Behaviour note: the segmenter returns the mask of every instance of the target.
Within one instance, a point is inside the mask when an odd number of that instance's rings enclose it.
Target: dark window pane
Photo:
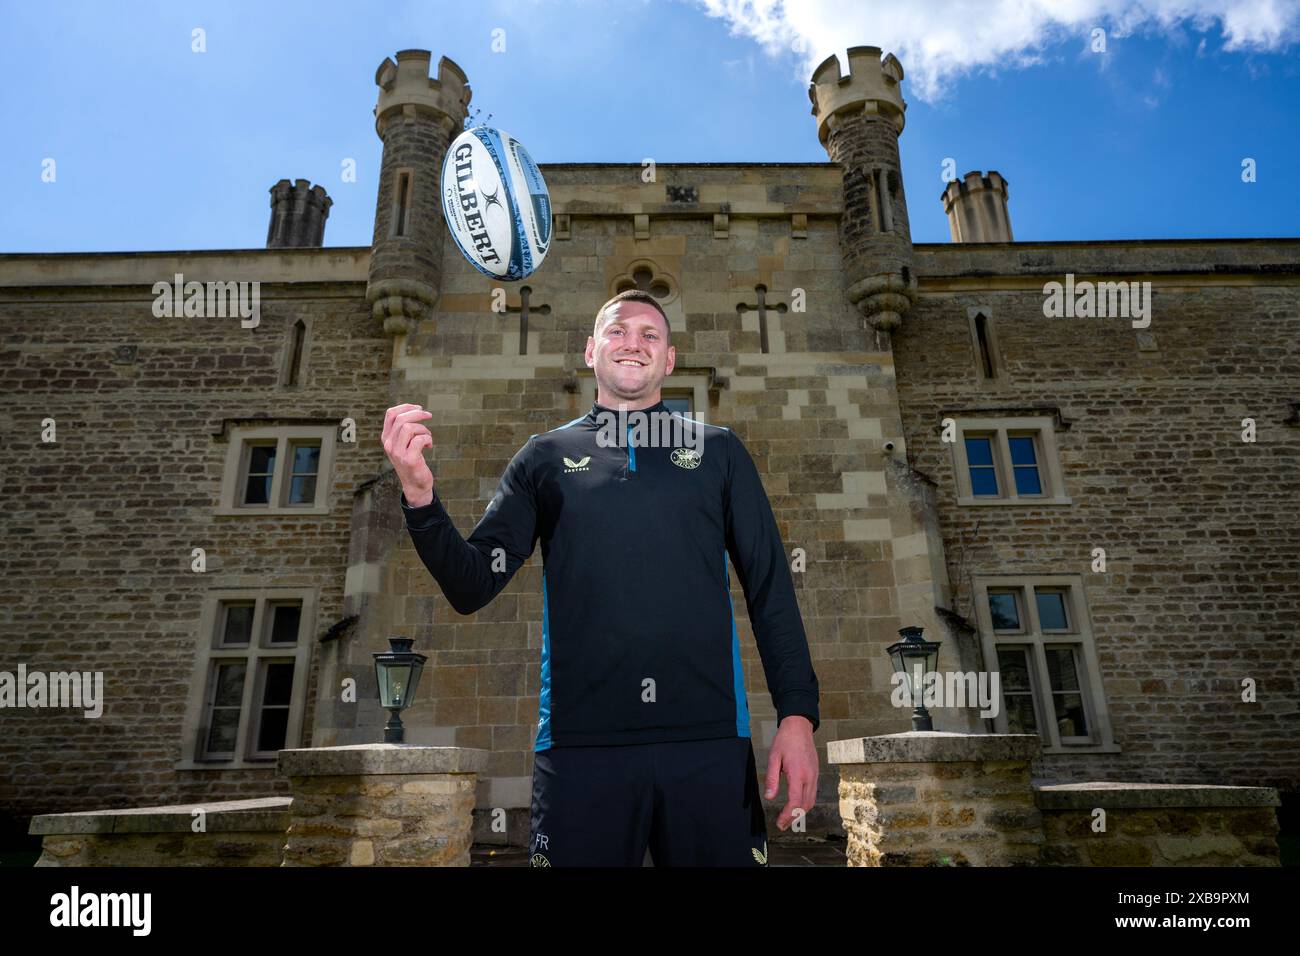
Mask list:
[[[1076,691],[1080,689],[1075,664],[1075,657],[1072,648],[1046,648],[1046,658],[1052,690],[1056,692],[1063,691]]]
[[[1034,711],[1032,695],[1025,693],[1017,694],[1004,694],[1008,727],[1008,732],[1014,734],[1030,734],[1038,732]]]
[[[682,415],[691,416],[691,399],[686,396],[669,396],[662,399],[668,410]]]
[[[1017,603],[1014,593],[1006,592],[990,592],[988,596],[991,616],[994,628],[998,630],[1019,630],[1021,626]]]
[[[245,645],[249,642],[252,630],[252,622],[254,609],[252,604],[230,604],[224,606],[226,615],[225,624],[221,639],[221,646],[236,646]]]
[[[258,445],[250,447],[250,455],[249,474],[268,474],[274,471],[276,452],[276,445]]]
[[[214,702],[215,706],[232,706],[238,708],[242,703],[242,696],[246,665],[243,661],[219,665],[217,669]]]
[[[291,486],[289,504],[313,504],[315,500],[317,479],[314,475],[307,477],[294,477],[291,482]]]
[[[1017,494],[1022,495],[1039,495],[1043,493],[1039,472],[1036,466],[1019,466],[1014,468],[1014,472]]]
[[[244,504],[264,504],[269,503],[272,480],[271,476],[258,476],[250,475],[247,480],[244,500]]]
[[[1013,465],[1036,465],[1036,458],[1034,440],[1031,436],[1013,436],[1008,438]]]
[[[1029,691],[1031,687],[1026,654],[1024,648],[1014,647],[999,647],[997,651],[1001,686],[1004,691]]]
[[[291,699],[294,667],[293,663],[275,663],[267,665],[265,684],[263,696],[263,704],[268,706],[289,705]]]
[[[278,604],[272,606],[272,628],[270,638],[270,644],[293,644],[297,642],[301,615],[301,605]]]
[[[1061,737],[1086,737],[1090,734],[1081,695],[1076,694],[1053,695],[1053,702],[1057,712],[1058,732]]]
[[[1068,630],[1068,624],[1064,593],[1057,591],[1035,591],[1040,627],[1044,630]]]
[[[257,749],[261,751],[277,751],[284,748],[287,733],[288,713],[288,708],[268,708],[263,711],[259,729]]]
[[[209,733],[205,745],[205,752],[215,754],[228,754],[234,752],[236,742],[240,712],[238,708],[223,708],[212,711]]]
[[[970,472],[973,495],[997,496],[998,491],[995,469],[986,467],[971,467]]]
[[[295,445],[293,451],[293,466],[292,470],[294,474],[317,474],[320,450],[319,445]]]
[[[993,462],[991,447],[991,439],[984,437],[965,438],[968,463],[973,466],[992,466]]]

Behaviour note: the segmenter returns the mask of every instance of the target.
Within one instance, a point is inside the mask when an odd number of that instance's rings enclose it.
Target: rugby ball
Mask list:
[[[445,222],[462,255],[480,272],[493,279],[511,282],[523,279],[539,268],[548,250],[552,232],[552,216],[548,190],[539,169],[522,145],[502,130],[479,125],[464,131],[451,143],[444,160],[441,181]]]

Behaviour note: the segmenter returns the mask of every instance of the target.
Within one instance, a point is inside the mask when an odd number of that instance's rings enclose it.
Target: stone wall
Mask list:
[[[913,467],[935,481],[944,546],[957,612],[972,617],[971,578],[989,574],[1078,574],[1083,581],[1118,752],[1046,754],[1035,763],[1035,775],[1071,781],[1103,777],[1189,783],[1257,784],[1300,790],[1300,717],[1296,681],[1300,655],[1294,624],[1300,605],[1300,430],[1294,403],[1300,400],[1300,241],[1249,240],[917,246],[921,298],[894,339],[900,399]],[[1069,506],[957,506],[952,448],[939,439],[942,417],[974,409],[1059,411],[1058,444]],[[1095,278],[1151,281],[1154,294],[1151,326],[1142,332],[1122,318],[1044,318],[1043,285],[1068,273]],[[978,377],[967,310],[987,308],[1002,375],[988,383]],[[1257,421],[1258,442],[1242,442],[1242,419]],[[1106,550],[1107,572],[1092,573],[1093,548]],[[1241,701],[1246,677],[1257,685],[1257,703]]]
[[[41,815],[32,820],[30,834],[42,837],[42,855],[36,866],[279,866],[282,859],[289,816],[290,797],[275,797],[185,805]],[[202,819],[203,832],[195,832],[196,820]]]
[[[107,699],[102,717],[90,720],[71,710],[5,710],[0,738],[0,811],[18,818],[43,811],[264,795],[282,787],[273,770],[178,770],[182,727],[198,645],[200,611],[206,596],[217,587],[290,586],[315,589],[318,611],[308,639],[314,642],[341,617],[353,492],[381,466],[377,422],[386,406],[391,344],[376,327],[364,299],[367,249],[175,254],[0,256],[0,424],[7,449],[0,466],[5,502],[0,563],[0,669],[103,671]],[[358,421],[358,444],[340,444],[325,516],[251,517],[214,515],[228,446],[223,429],[230,419],[339,421],[346,416]],[[195,281],[263,281],[260,325],[246,330],[237,318],[154,318],[152,284],[178,272]],[[278,385],[291,325],[301,316],[310,324],[305,381],[295,390]],[[57,444],[41,443],[41,421],[49,416],[57,421]],[[191,571],[192,548],[206,550],[207,573]],[[313,722],[309,700],[303,741]]]
[[[1275,866],[1279,864],[1277,807],[1280,802],[1275,789],[1254,787],[1087,783],[1038,786],[1036,801],[1041,810],[1046,842],[1041,861],[1046,865],[1069,866]]]
[[[1029,766],[1042,747],[1037,735],[908,733],[833,741],[828,744],[829,760],[839,771],[839,806],[847,839],[848,866],[1272,866],[1279,864],[1276,810],[1281,801],[1274,788],[1113,782],[1063,783],[1030,780]]]

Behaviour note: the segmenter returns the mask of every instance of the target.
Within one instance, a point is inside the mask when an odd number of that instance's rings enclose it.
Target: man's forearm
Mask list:
[[[491,568],[491,559],[463,538],[450,519],[440,501],[430,492],[428,501],[419,506],[406,498],[403,491],[403,507],[407,528],[421,561],[437,582],[449,603],[460,615],[473,613],[488,603],[503,585]]]

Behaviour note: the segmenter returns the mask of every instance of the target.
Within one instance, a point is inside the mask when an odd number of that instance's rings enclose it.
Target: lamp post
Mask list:
[[[390,650],[382,652],[374,652],[376,674],[380,704],[390,712],[390,717],[385,726],[384,743],[404,743],[404,731],[399,712],[407,707],[414,698],[421,674],[428,657],[411,651],[413,639],[390,636]]]
[[[907,682],[914,706],[911,722],[913,731],[933,731],[930,715],[922,703],[926,675],[936,671],[940,642],[927,642],[922,639],[923,628],[915,626],[900,628],[899,634],[904,639],[889,646],[887,652],[893,660],[895,672],[902,673]]]

